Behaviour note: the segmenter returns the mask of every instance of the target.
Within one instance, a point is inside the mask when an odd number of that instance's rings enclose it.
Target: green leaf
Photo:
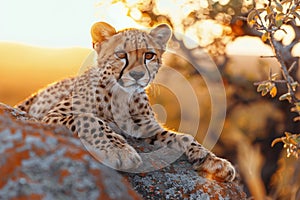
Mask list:
[[[264,89],[264,91],[263,89],[261,95],[264,96],[270,91],[268,89]]]
[[[291,94],[290,93],[286,93],[282,95],[279,97],[280,102],[281,101],[286,100],[290,100],[291,98]]]
[[[255,23],[256,22],[255,17],[257,15],[257,11],[256,10],[252,10],[248,15],[247,18],[247,22],[250,27],[252,27]]]
[[[281,5],[282,4],[276,1],[274,1],[275,5],[276,5],[276,9],[280,12],[284,11],[283,10],[283,6]]]
[[[257,88],[257,92],[260,92],[266,88],[266,85],[264,84],[259,84]]]
[[[275,23],[276,27],[278,28],[282,26],[283,22],[283,20],[276,20]]]

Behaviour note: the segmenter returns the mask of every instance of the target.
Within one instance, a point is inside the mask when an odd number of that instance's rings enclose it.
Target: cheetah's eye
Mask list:
[[[145,60],[149,60],[153,59],[156,55],[154,52],[146,52],[144,56]]]
[[[115,51],[115,56],[120,59],[126,59],[127,57],[127,53],[124,51],[117,51],[116,53]]]

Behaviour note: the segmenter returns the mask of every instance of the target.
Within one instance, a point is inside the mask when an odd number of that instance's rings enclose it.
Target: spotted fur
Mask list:
[[[162,146],[168,146],[185,152],[190,162],[192,162],[195,169],[209,174],[215,178],[224,181],[232,181],[235,176],[234,167],[227,160],[217,157],[211,152],[206,149],[191,136],[186,134],[178,134],[163,128],[156,120],[144,88],[152,82],[161,64],[161,58],[171,34],[169,26],[163,24],[156,27],[149,33],[135,29],[128,29],[117,32],[108,23],[98,22],[92,28],[93,47],[98,54],[97,65],[86,70],[83,74],[76,77],[64,79],[41,90],[16,106],[41,121],[52,124],[63,124],[94,149],[99,152],[102,162],[119,170],[124,170],[138,167],[142,162],[141,158],[134,148],[128,144],[122,134],[144,139],[151,144]]]

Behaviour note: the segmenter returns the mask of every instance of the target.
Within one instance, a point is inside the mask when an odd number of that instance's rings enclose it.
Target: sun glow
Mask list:
[[[111,3],[110,1],[105,1],[105,3],[102,2],[98,4],[96,8],[96,12],[97,18],[102,20],[113,25],[116,29],[117,30],[119,30],[130,27],[135,28],[142,28],[142,26],[138,25],[129,15],[128,17],[129,8],[127,8],[124,4],[120,2],[112,4]],[[134,18],[138,18],[141,14],[140,12],[136,10],[131,10],[133,11],[129,14]]]
[[[54,0],[50,1],[28,0],[24,1],[12,0],[0,0],[0,28],[1,26],[0,40],[23,43],[40,46],[55,47],[82,46],[86,47],[90,46],[90,42],[89,29],[92,23],[96,20],[95,15],[95,5],[91,0],[89,4],[85,1],[72,1],[68,0],[66,1]]]
[[[50,1],[30,0],[23,1],[15,0],[0,0],[0,25],[1,29],[0,36],[0,41],[13,42],[45,47],[74,47],[78,46],[91,48],[90,28],[93,23],[97,21],[105,21],[114,25],[118,30],[126,27],[138,27],[134,20],[127,16],[128,9],[121,3],[111,4],[111,1],[101,1],[95,0],[81,1],[63,0],[65,1],[55,0]],[[132,13],[137,17],[137,13]]]

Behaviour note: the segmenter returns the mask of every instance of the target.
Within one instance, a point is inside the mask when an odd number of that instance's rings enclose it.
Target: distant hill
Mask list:
[[[92,50],[84,48],[67,48],[63,49],[55,48],[45,48],[30,46],[22,44],[0,42],[0,102],[2,102],[10,105],[14,105],[34,92],[50,83],[63,78],[77,74],[81,65],[90,54]],[[228,67],[230,73],[244,76],[250,80],[259,81],[267,77],[270,66],[273,72],[280,70],[275,59],[262,59],[256,56],[234,55],[230,55],[231,60]]]
[[[9,43],[0,42],[0,101],[8,104],[13,105],[25,98],[40,88],[45,86],[53,81],[61,79],[65,77],[77,74],[81,64],[90,53],[92,49],[78,48],[70,48],[62,49],[34,47],[21,44]]]

